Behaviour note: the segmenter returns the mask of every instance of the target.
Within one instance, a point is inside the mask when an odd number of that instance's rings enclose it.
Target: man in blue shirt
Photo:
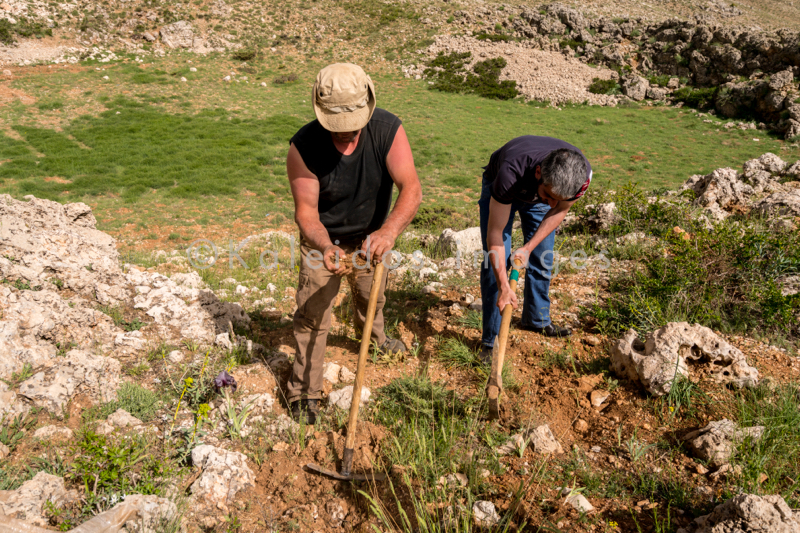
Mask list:
[[[563,337],[571,334],[570,330],[552,324],[550,318],[549,284],[554,260],[554,232],[574,202],[584,194],[591,181],[592,171],[589,162],[576,147],[556,138],[535,136],[524,136],[513,139],[494,153],[483,173],[482,192],[479,202],[481,234],[484,253],[488,260],[483,262],[480,275],[483,306],[483,327],[481,361],[490,364],[492,347],[500,329],[501,311],[507,304],[518,307],[517,297],[510,289],[507,273],[508,266],[516,260],[526,268],[522,318],[518,327],[552,337]],[[516,211],[520,215],[525,245],[511,255],[511,234]]]

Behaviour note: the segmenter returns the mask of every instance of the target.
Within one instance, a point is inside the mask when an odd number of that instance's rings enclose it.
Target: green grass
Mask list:
[[[791,508],[797,508],[800,503],[800,482],[800,468],[796,459],[800,453],[800,412],[798,405],[800,389],[796,381],[772,387],[764,383],[754,389],[744,389],[739,392],[734,400],[739,426],[746,427],[757,425],[765,426],[765,431],[761,439],[754,443],[746,442],[739,447],[733,458],[733,463],[742,466],[742,475],[735,482],[735,486],[741,487],[745,492],[760,494],[781,494]],[[767,479],[762,482],[758,481],[761,474],[767,474]]]
[[[84,419],[88,421],[106,418],[117,410],[122,409],[143,422],[146,422],[152,419],[159,407],[161,402],[158,395],[136,383],[132,382],[126,382],[122,384],[117,392],[117,400],[93,407],[84,412]]]
[[[145,68],[108,65],[105,71],[56,72],[41,83],[35,77],[16,80],[13,85],[46,102],[62,103],[60,110],[16,103],[0,111],[14,136],[0,133],[0,177],[0,192],[19,197],[28,194],[63,201],[85,200],[101,210],[116,206],[117,198],[144,205],[147,212],[158,212],[157,203],[205,205],[203,198],[245,198],[262,212],[290,215],[292,205],[285,173],[285,157],[290,136],[313,116],[306,89],[320,64],[310,63],[298,70],[298,82],[260,88],[257,83],[226,83],[206,72],[217,68],[220,60],[198,60],[191,87],[173,81],[186,65],[166,59]],[[672,108],[609,108],[568,104],[559,110],[525,105],[521,100],[495,101],[474,96],[429,91],[427,83],[377,73],[374,77],[380,106],[400,115],[408,132],[426,198],[419,222],[429,227],[438,210],[450,210],[450,216],[435,216],[440,224],[473,225],[478,221],[474,203],[479,191],[480,175],[492,152],[516,136],[537,133],[561,138],[583,149],[594,168],[594,187],[614,188],[634,178],[643,189],[674,187],[689,176],[723,166],[736,166],[769,150],[790,161],[800,158],[800,149],[781,150],[783,142],[760,133],[761,142],[752,142],[753,132],[720,131],[689,113]],[[250,79],[271,81],[282,72],[269,62]],[[38,118],[59,112],[61,132],[41,124]],[[67,91],[75,87],[92,94],[73,98]],[[77,110],[84,104],[98,111],[81,115]],[[107,72],[114,84],[100,79]],[[256,196],[241,197],[246,190]],[[55,176],[62,180],[43,180]]]

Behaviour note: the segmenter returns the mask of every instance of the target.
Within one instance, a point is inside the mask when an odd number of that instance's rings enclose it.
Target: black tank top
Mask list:
[[[390,210],[393,182],[386,165],[386,159],[401,121],[398,117],[380,108],[376,108],[368,124],[362,131],[355,151],[349,155],[343,155],[335,148],[330,132],[326,130],[315,120],[302,127],[290,140],[298,150],[308,169],[316,175],[319,181],[319,213],[321,222],[327,230],[332,240],[338,239],[343,244],[359,242],[368,235],[381,227]]]

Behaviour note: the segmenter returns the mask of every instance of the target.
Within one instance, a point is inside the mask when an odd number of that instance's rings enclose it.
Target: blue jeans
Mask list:
[[[521,325],[541,328],[550,324],[550,305],[549,290],[552,268],[554,264],[554,246],[555,232],[551,232],[533,251],[529,257],[529,263],[526,268]],[[482,344],[487,347],[493,347],[495,338],[499,333],[501,321],[501,313],[497,307],[498,289],[497,282],[490,261],[484,260],[481,265],[480,279],[483,308],[483,325]],[[509,259],[511,252],[511,236],[515,213],[519,212],[525,242],[530,241],[551,206],[544,203],[531,204],[523,202],[513,202],[509,219],[503,231],[503,240],[505,251],[507,268],[510,268]],[[488,252],[487,235],[491,194],[491,183],[484,183],[479,203],[481,236],[484,254]]]

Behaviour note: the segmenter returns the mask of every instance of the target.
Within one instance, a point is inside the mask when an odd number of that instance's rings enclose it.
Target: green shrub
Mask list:
[[[665,74],[661,75],[654,75],[647,78],[651,85],[656,85],[662,87],[666,87],[669,81],[672,76]]]
[[[619,94],[621,89],[620,85],[616,80],[610,79],[606,80],[598,78],[594,78],[592,83],[589,87],[589,92],[596,94]]]
[[[237,50],[232,54],[232,58],[239,61],[247,61],[251,60],[255,58],[257,54],[257,50],[252,47],[244,47]]]
[[[800,335],[794,318],[800,310],[800,295],[783,295],[777,281],[782,277],[800,273],[800,238],[795,232],[766,230],[759,224],[744,225],[727,220],[710,230],[693,221],[688,213],[656,202],[618,225],[617,232],[638,230],[663,237],[662,245],[650,248],[640,262],[640,268],[613,278],[610,287],[611,295],[604,306],[595,306],[594,312],[599,328],[617,333],[632,327],[645,333],[673,321],[693,322],[724,331],[736,331],[749,334],[763,334],[794,338]],[[678,225],[690,234],[690,238],[669,229]]]
[[[134,382],[126,382],[122,384],[117,392],[117,400],[93,407],[84,412],[83,418],[87,421],[106,418],[117,410],[122,409],[126,411],[143,422],[147,422],[153,418],[159,407],[161,402],[157,394],[149,390]]]
[[[461,93],[472,93],[483,97],[503,100],[515,98],[519,93],[516,87],[516,82],[511,80],[500,81],[499,76],[506,63],[505,59],[501,58],[490,59],[476,63],[473,67],[471,72],[467,71],[466,65],[472,56],[470,52],[446,54],[441,53],[429,62],[424,74],[435,82],[429,88],[444,92]]]
[[[475,38],[479,40],[488,40],[492,42],[506,42],[510,40],[510,37],[504,34],[482,32],[475,35]]]
[[[672,92],[673,100],[682,102],[688,106],[693,108],[704,109],[713,105],[717,94],[718,88],[705,88],[697,89],[689,87],[684,87]]]

